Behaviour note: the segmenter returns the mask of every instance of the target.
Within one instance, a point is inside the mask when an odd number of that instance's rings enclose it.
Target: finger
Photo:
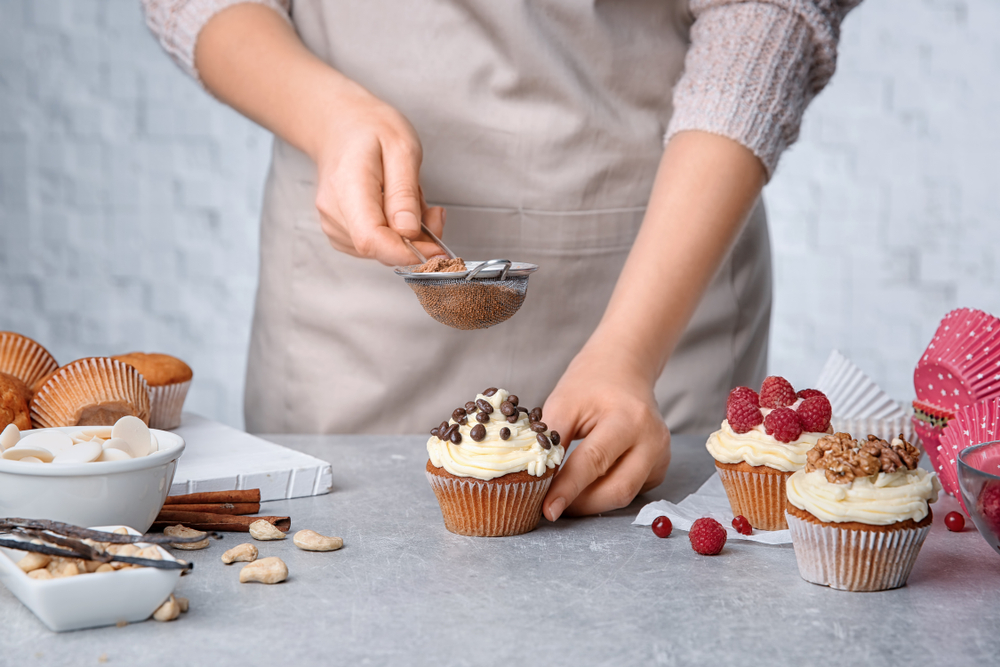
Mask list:
[[[369,165],[369,168],[354,169],[340,179],[336,194],[339,213],[350,236],[350,240],[358,256],[377,260],[389,266],[412,264],[415,258],[412,253],[403,243],[398,234],[387,226],[382,207],[382,190],[379,167]],[[336,239],[336,234],[328,234],[332,239]]]
[[[439,238],[443,237],[445,221],[445,208],[438,206],[429,207],[425,210],[423,220],[425,225]]]
[[[650,450],[634,447],[619,458],[607,473],[598,479],[581,492],[565,511],[566,515],[588,515],[627,507],[639,493],[650,474],[650,467],[654,462]]]
[[[420,233],[420,221],[423,213],[422,200],[419,183],[419,172],[422,156],[420,146],[409,140],[403,140],[397,142],[383,141],[382,146],[382,165],[384,176],[384,214],[389,226],[399,234],[411,239],[417,238]]]
[[[611,418],[597,424],[571,455],[566,458],[554,480],[544,502],[544,514],[551,521],[555,521],[567,507],[571,505],[582,492],[596,480],[606,474],[615,462],[624,452],[628,445],[625,438],[620,437],[618,428],[611,423]]]

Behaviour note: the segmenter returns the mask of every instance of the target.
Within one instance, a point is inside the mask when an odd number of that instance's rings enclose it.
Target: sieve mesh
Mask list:
[[[484,329],[502,322],[514,315],[524,302],[528,280],[528,275],[513,276],[509,275],[505,278],[486,278],[467,281],[463,278],[432,280],[405,278],[406,282],[414,292],[425,311],[437,321],[454,328],[464,330]]]

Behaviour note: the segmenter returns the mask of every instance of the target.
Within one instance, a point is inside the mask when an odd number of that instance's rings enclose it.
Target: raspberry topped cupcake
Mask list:
[[[541,515],[541,504],[564,454],[558,433],[550,430],[542,420],[542,408],[527,409],[519,406],[519,398],[503,389],[489,388],[453,412],[451,418],[433,429],[427,447],[429,459],[426,466],[427,477],[439,501],[446,528],[453,533],[477,536],[504,536],[521,534],[534,529]]]
[[[763,381],[760,394],[747,387],[737,387],[731,391],[727,403],[727,416],[720,428],[709,437],[706,447],[715,460],[716,467],[727,493],[733,514],[744,516],[756,530],[778,530],[787,528],[784,512],[785,500],[785,481],[791,474],[805,466],[807,453],[819,439],[830,432],[831,404],[823,393],[814,389],[806,389],[796,393],[791,384],[781,376],[770,376]]]
[[[844,432],[821,438],[808,453],[806,468],[793,474],[787,481],[787,518],[801,576],[809,582],[849,591],[875,591],[895,588],[904,585],[931,525],[932,515],[929,505],[937,500],[941,487],[935,474],[918,468],[919,451],[901,436],[890,443],[873,436],[859,442]]]

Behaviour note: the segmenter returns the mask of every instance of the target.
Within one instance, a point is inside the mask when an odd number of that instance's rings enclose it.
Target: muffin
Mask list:
[[[35,427],[45,428],[84,425],[114,425],[121,417],[129,415],[137,417],[148,424],[150,413],[150,401],[146,382],[136,369],[129,365],[114,359],[98,357],[80,359],[58,369],[38,390],[30,402],[31,420]]]
[[[427,447],[429,459],[426,465],[426,474],[440,504],[445,526],[451,532],[464,535],[489,537],[517,535],[534,530],[540,518],[542,502],[564,455],[558,432],[548,430],[543,422],[541,408],[527,409],[519,406],[519,398],[502,389],[490,388],[452,413],[452,417],[433,429]]]
[[[819,390],[807,389],[796,393],[788,381],[778,376],[765,378],[760,394],[747,387],[738,387],[731,391],[727,403],[727,416],[720,429],[709,436],[706,447],[715,460],[717,470],[725,488],[734,516],[744,516],[757,530],[779,530],[787,528],[785,517],[785,481],[796,471],[804,467],[807,453],[830,429],[831,408],[829,400]]]
[[[150,404],[150,427],[161,429],[173,429],[180,425],[182,409],[193,375],[191,368],[181,360],[166,354],[134,352],[111,357],[132,366],[144,377],[149,388]]]
[[[899,587],[905,584],[923,542],[931,528],[932,516],[929,504],[935,502],[942,487],[934,473],[917,468],[920,452],[900,436],[890,443],[873,436],[859,442],[844,432],[821,438],[808,454],[805,468],[794,473],[787,481],[787,517],[800,574],[806,581],[846,591],[881,591]]]
[[[14,377],[30,389],[41,378],[50,374],[58,368],[58,364],[51,354],[41,345],[29,338],[13,332],[0,332],[0,373],[5,373]]]
[[[29,405],[29,391],[23,381],[7,373],[0,372],[0,432],[12,423],[20,430],[26,430],[31,428]]]

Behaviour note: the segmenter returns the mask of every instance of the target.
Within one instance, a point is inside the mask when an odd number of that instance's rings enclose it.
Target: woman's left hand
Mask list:
[[[652,389],[652,382],[642,370],[622,361],[620,356],[607,353],[591,341],[575,358],[544,405],[543,416],[548,426],[561,434],[563,445],[568,448],[573,439],[581,439],[573,453],[563,463],[544,501],[543,513],[552,522],[562,514],[588,515],[625,507],[639,494],[660,484],[663,480],[670,461],[670,433],[660,414]]]

